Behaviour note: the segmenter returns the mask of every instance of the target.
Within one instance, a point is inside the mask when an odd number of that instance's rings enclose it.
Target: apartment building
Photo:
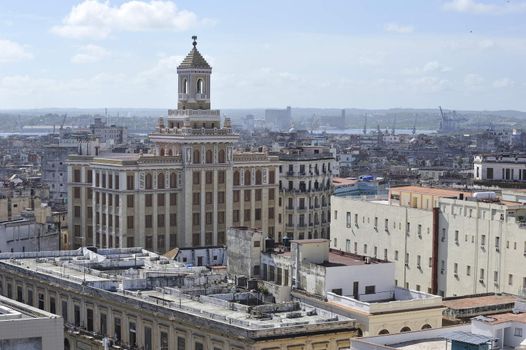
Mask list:
[[[68,164],[68,200],[69,226],[73,236],[73,246],[94,245],[100,247],[128,247],[139,246],[158,252],[164,252],[175,247],[222,245],[226,242],[226,228],[237,225],[247,225],[260,228],[274,236],[278,222],[278,158],[255,152],[235,152],[233,144],[238,140],[238,135],[233,132],[229,118],[221,122],[220,111],[210,109],[210,86],[211,68],[199,52],[194,41],[194,47],[178,68],[178,109],[169,110],[166,120],[160,117],[156,130],[149,136],[155,145],[153,154],[103,154],[96,156],[70,156]]]
[[[285,236],[291,239],[305,239],[328,238],[330,233],[330,197],[333,191],[332,176],[333,156],[328,148],[315,146],[302,146],[304,147],[285,148],[279,153],[280,169],[280,196],[282,210],[283,234],[278,234],[279,241]]]
[[[337,249],[384,259],[395,262],[395,276],[397,285],[445,296],[451,296],[495,292],[522,294],[526,285],[526,272],[522,267],[526,257],[526,240],[524,236],[526,225],[526,207],[519,203],[497,199],[486,200],[473,193],[451,190],[410,186],[391,189],[388,199],[332,197],[331,247]]]
[[[138,248],[102,249],[81,248],[73,251],[56,251],[37,253],[0,253],[0,294],[45,311],[62,316],[65,328],[64,349],[101,350],[107,346],[114,349],[209,350],[334,349],[349,348],[351,337],[355,335],[355,321],[344,316],[340,316],[297,302],[274,304],[257,293],[238,288],[227,280],[224,273],[197,266],[191,267]]]

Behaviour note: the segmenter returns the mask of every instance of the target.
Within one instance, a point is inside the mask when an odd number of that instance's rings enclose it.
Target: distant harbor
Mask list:
[[[356,129],[332,129],[314,130],[313,133],[318,134],[326,133],[329,134],[349,134],[354,135],[363,134],[363,129]],[[394,131],[396,135],[407,134],[413,134],[413,129],[398,129]],[[416,129],[416,134],[436,134],[437,132],[436,130],[420,129]],[[367,134],[371,134],[373,131],[376,132],[376,129],[368,130]],[[380,130],[383,132],[385,130]],[[388,131],[391,132],[391,130]]]

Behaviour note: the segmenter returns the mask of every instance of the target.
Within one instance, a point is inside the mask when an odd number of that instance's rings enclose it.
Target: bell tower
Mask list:
[[[183,110],[189,109],[192,110],[210,110],[210,77],[212,69],[211,67],[197,49],[197,36],[192,36],[193,42],[193,48],[177,68],[178,78],[178,109]]]

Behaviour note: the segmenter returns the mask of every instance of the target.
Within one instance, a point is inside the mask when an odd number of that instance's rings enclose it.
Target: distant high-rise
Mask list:
[[[268,127],[275,131],[287,131],[292,126],[291,124],[292,120],[291,115],[291,107],[289,106],[285,109],[265,109],[265,121]]]

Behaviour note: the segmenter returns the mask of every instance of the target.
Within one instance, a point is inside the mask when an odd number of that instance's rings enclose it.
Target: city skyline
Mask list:
[[[525,25],[520,22],[526,12],[526,1],[436,1],[424,2],[410,1],[402,8],[386,1],[362,2],[337,1],[326,4],[320,1],[254,4],[231,2],[218,5],[205,1],[110,1],[70,1],[26,4],[8,3],[0,4],[0,103],[3,108],[82,107],[136,107],[165,108],[174,106],[177,99],[175,81],[177,67],[191,45],[191,35],[198,35],[198,47],[213,67],[213,108],[252,108],[292,106],[305,107],[390,108],[394,107],[421,108],[443,105],[456,109],[509,109],[526,110],[526,102],[521,98],[526,89],[526,72],[516,69],[526,57]]]

